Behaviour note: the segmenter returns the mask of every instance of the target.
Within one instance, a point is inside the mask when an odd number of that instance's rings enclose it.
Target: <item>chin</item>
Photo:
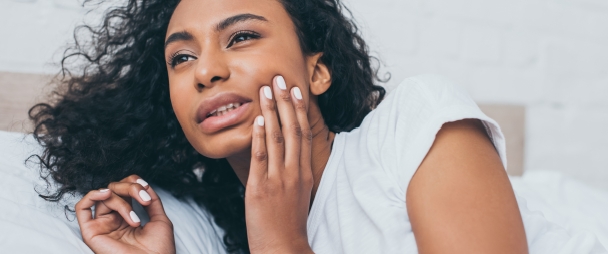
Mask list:
[[[234,134],[227,135],[223,135],[217,136],[211,139],[203,139],[205,140],[197,139],[196,143],[191,142],[197,152],[204,156],[208,158],[217,159],[221,159],[226,158],[252,150],[251,149],[252,142],[251,139],[251,132],[248,136],[232,135]]]

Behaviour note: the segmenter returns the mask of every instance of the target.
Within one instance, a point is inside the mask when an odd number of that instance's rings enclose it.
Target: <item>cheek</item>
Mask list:
[[[175,114],[181,126],[185,130],[187,130],[188,123],[191,117],[189,117],[190,113],[190,102],[192,93],[183,87],[179,81],[180,80],[172,80],[170,77],[170,88],[169,86],[171,104]]]
[[[303,57],[298,48],[295,52],[278,48],[280,49],[270,49],[262,50],[246,55],[239,55],[232,63],[231,69],[236,72],[234,76],[250,79],[242,83],[256,84],[260,85],[254,88],[259,90],[262,86],[267,85],[271,86],[271,82],[276,75],[282,75],[289,84],[296,84],[302,88],[307,87],[307,73]]]

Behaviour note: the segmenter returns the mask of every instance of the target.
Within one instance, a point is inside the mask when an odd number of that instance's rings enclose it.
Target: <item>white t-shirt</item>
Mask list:
[[[335,135],[333,147],[310,212],[307,225],[309,243],[315,253],[417,253],[417,247],[406,207],[406,191],[411,179],[433,144],[436,135],[444,123],[470,118],[482,120],[506,169],[505,141],[497,123],[485,115],[463,89],[438,76],[424,75],[407,79],[391,92],[380,105],[366,116],[359,128]],[[560,228],[546,221],[542,215],[528,211],[523,200],[517,196],[531,253],[591,253],[595,250],[602,250],[601,245],[591,244],[584,245]],[[589,241],[593,236],[581,236]]]

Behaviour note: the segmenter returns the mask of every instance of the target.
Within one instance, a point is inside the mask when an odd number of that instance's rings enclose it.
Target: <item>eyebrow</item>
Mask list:
[[[245,21],[249,20],[253,20],[266,21],[268,20],[262,16],[255,15],[253,14],[248,13],[244,14],[239,14],[225,19],[219,23],[216,27],[216,32],[219,32],[236,23]]]
[[[166,49],[168,45],[174,42],[179,41],[189,41],[193,39],[194,37],[193,35],[186,31],[182,31],[171,34],[166,40],[164,48]]]
[[[237,23],[242,22],[249,20],[255,20],[267,22],[267,19],[262,16],[260,16],[248,13],[240,14],[229,17],[223,20],[217,24],[215,28],[216,32],[220,32],[225,29]],[[170,35],[165,42],[165,49],[170,44],[177,41],[189,41],[194,39],[194,36],[190,33],[186,31],[180,31]]]

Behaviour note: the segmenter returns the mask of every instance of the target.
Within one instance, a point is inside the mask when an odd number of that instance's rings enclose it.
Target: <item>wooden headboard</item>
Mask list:
[[[43,95],[48,94],[48,85],[52,77],[51,75],[31,74],[4,72],[0,72],[0,130],[15,132],[27,132],[32,130],[32,125],[28,119],[28,109],[36,103],[44,101]]]
[[[32,126],[27,115],[29,108],[36,103],[45,101],[44,96],[49,94],[51,88],[48,85],[52,77],[48,75],[0,72],[0,130],[4,131],[19,132],[28,132],[32,130]],[[523,172],[524,148],[525,128],[525,107],[517,105],[487,104],[479,104],[482,111],[499,123],[506,138],[508,167],[507,171],[511,175],[521,175]]]

